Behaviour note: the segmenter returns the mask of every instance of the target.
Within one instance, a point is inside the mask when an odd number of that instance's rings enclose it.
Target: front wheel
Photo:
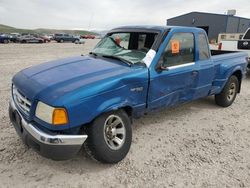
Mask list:
[[[239,81],[237,77],[235,76],[231,76],[225,86],[220,94],[215,95],[215,100],[217,105],[224,107],[227,107],[231,105],[234,101],[239,90]]]
[[[127,154],[130,148],[132,139],[132,134],[131,123],[129,118],[126,112],[122,110],[114,111],[102,115],[95,119],[93,123],[90,126],[86,127],[86,131],[88,138],[84,145],[87,152],[90,156],[99,161],[103,163],[116,163],[122,160]]]

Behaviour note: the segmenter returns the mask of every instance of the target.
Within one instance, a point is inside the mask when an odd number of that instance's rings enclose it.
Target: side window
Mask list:
[[[198,42],[199,44],[199,60],[206,60],[210,58],[210,56],[208,44],[206,36],[203,34],[199,34]]]
[[[195,57],[194,52],[194,35],[191,33],[177,33],[173,35],[168,44],[163,54],[162,58],[164,67],[169,67],[176,66],[189,63],[194,62]]]

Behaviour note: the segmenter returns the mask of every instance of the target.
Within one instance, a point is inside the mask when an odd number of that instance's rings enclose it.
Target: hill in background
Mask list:
[[[97,35],[96,34],[98,33],[82,30],[65,30],[49,29],[45,29],[41,28],[32,30],[33,29],[21,29],[5,25],[0,24],[0,33],[21,33],[38,34],[48,34],[61,33],[65,33],[75,35],[93,34]]]

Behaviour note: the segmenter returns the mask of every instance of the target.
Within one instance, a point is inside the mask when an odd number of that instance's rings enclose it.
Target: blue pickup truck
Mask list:
[[[95,159],[104,163],[117,163],[125,157],[130,148],[132,137],[132,131],[131,126],[133,118],[138,118],[146,113],[209,96],[214,95],[216,104],[223,107],[231,106],[240,90],[242,80],[246,74],[247,64],[247,54],[243,52],[238,52],[223,54],[219,51],[210,51],[206,34],[204,30],[196,28],[180,27],[146,26],[128,27],[115,28],[109,32],[88,55],[57,60],[22,70],[12,78],[12,94],[9,111],[10,118],[17,132],[24,142],[43,156],[56,160],[64,160],[75,156],[83,146],[88,154]]]

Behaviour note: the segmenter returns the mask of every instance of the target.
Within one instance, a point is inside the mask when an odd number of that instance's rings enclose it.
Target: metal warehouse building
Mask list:
[[[167,20],[167,25],[179,26],[183,26],[198,27],[202,28],[207,32],[209,40],[213,39],[217,40],[219,33],[244,33],[250,25],[250,19],[235,16],[233,15],[237,12],[233,11],[233,14],[232,12],[228,11],[228,14],[217,14],[198,12],[193,12],[178,16]]]

